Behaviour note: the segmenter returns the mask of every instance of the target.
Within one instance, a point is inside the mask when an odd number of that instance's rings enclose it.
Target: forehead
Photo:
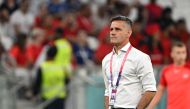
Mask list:
[[[127,27],[127,23],[124,21],[120,20],[116,20],[111,22],[111,27],[110,25],[111,29],[113,27]]]
[[[179,46],[174,46],[172,49],[172,51],[186,51],[186,47],[185,46],[177,47]]]

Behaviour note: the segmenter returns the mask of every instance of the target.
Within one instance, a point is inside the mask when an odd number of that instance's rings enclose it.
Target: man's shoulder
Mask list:
[[[186,70],[186,72],[190,72],[190,67],[186,65],[184,65],[184,70]]]
[[[135,56],[140,59],[149,57],[149,55],[137,49],[138,48],[133,47],[132,51],[132,55]]]
[[[103,57],[102,64],[109,60],[110,60],[112,52],[108,53],[104,58]]]
[[[163,72],[164,74],[174,69],[173,64],[168,64],[170,65],[163,66],[162,70],[162,74]]]

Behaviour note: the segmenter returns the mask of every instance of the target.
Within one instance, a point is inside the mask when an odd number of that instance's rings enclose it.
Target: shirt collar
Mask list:
[[[120,51],[126,52],[130,46],[131,44],[128,42],[126,45],[119,50]],[[114,49],[113,47],[113,49],[114,55],[116,53]]]

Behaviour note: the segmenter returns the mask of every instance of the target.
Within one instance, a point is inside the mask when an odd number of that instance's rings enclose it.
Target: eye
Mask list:
[[[119,28],[115,28],[116,31],[121,31],[123,29]]]
[[[120,30],[120,28],[116,28],[116,30]]]

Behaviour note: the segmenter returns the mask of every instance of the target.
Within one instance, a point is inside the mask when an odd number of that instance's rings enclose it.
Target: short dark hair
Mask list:
[[[172,48],[177,47],[186,47],[185,43],[184,43],[180,41],[173,41],[172,44]]]
[[[128,17],[120,15],[118,15],[113,17],[112,17],[110,21],[110,23],[117,20],[125,21],[131,28],[132,26],[132,22]]]
[[[48,59],[50,58],[54,58],[56,56],[57,52],[57,47],[53,45],[49,47],[47,51],[47,54],[46,55]]]

